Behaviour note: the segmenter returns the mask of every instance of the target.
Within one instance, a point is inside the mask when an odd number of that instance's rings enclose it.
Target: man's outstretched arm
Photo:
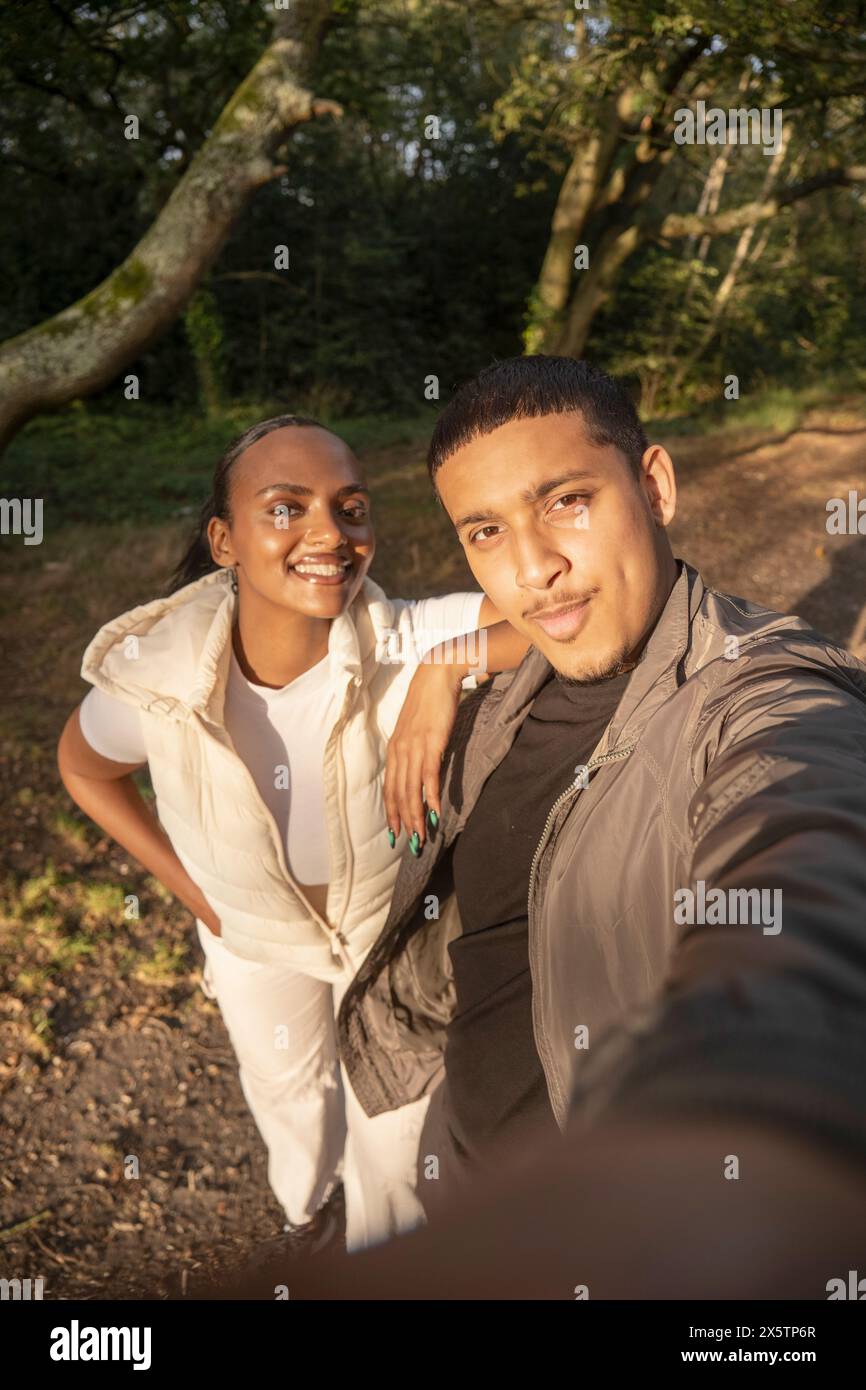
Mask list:
[[[687,890],[703,881],[705,895],[722,890],[729,923],[685,926],[662,997],[626,1028],[613,1030],[597,1043],[574,1096],[574,1124],[596,1124],[602,1116],[747,1115],[834,1143],[841,1151],[866,1157],[866,700],[813,671],[781,670],[772,675],[756,667],[753,675],[714,695],[726,705],[721,730],[695,746],[697,787],[690,808],[693,853]],[[730,924],[731,905],[749,902],[758,910],[746,923]]]

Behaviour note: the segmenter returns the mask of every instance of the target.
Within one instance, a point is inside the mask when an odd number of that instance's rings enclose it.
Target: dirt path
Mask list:
[[[675,550],[690,560],[713,586],[764,602],[775,610],[796,612],[824,634],[866,657],[866,535],[828,535],[827,502],[832,498],[848,499],[849,490],[866,500],[866,429],[861,422],[828,429],[818,423],[773,442],[750,445],[747,441],[715,456],[709,440],[682,453],[675,440],[667,442],[675,460],[679,457],[680,500],[672,537]],[[866,507],[862,524],[866,534]]]
[[[121,1298],[190,1287],[204,1272],[231,1268],[281,1228],[282,1214],[267,1185],[265,1155],[241,1094],[231,1049],[216,1007],[199,990],[200,954],[189,917],[73,809],[58,784],[52,750],[65,716],[83,692],[76,673],[84,645],[100,623],[157,592],[178,539],[177,527],[106,533],[85,527],[46,539],[38,554],[4,551],[0,560],[0,615],[5,631],[0,816],[5,861],[0,917],[4,977],[0,1026],[0,1277],[45,1278],[45,1297]],[[827,635],[866,654],[866,538],[827,535],[827,499],[866,492],[866,421],[835,417],[778,439],[669,439],[682,489],[673,544],[713,585],[803,615]],[[420,454],[395,449],[369,462],[381,497],[376,577],[390,592],[419,595],[472,584],[441,514],[433,507]],[[129,892],[140,898],[140,916],[127,921],[124,903]]]

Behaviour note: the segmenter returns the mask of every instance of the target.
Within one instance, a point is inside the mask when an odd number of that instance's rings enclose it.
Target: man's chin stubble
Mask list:
[[[633,669],[637,662],[633,660],[628,660],[628,652],[622,652],[595,669],[575,675],[565,673],[556,668],[558,679],[564,684],[571,686],[594,686],[615,678]]]

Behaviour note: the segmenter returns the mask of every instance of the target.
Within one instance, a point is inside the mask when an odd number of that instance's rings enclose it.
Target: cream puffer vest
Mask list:
[[[169,595],[131,610],[101,628],[85,651],[81,672],[84,680],[139,708],[159,817],[178,857],[219,917],[224,945],[249,961],[285,963],[321,980],[333,980],[358,967],[386,920],[406,834],[390,849],[381,783],[386,748],[415,666],[412,628],[405,602],[389,600],[379,586],[367,578],[351,606],[331,622],[328,652],[337,716],[326,746],[323,771],[331,869],[325,916],[318,915],[290,874],[278,828],[224,727],[223,711],[236,601],[226,572],[221,569]],[[388,659],[397,633],[401,662]]]

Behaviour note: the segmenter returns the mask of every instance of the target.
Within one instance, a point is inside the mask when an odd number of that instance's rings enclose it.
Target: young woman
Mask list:
[[[178,569],[170,595],[133,609],[101,628],[85,652],[81,675],[95,686],[69,718],[59,745],[60,776],[76,803],[194,912],[205,958],[204,987],[217,1000],[239,1061],[242,1089],[269,1152],[269,1180],[292,1228],[311,1232],[341,1178],[345,1187],[348,1249],[356,1249],[411,1227],[424,1218],[414,1193],[416,1149],[427,1100],[370,1119],[356,1101],[336,1051],[335,1015],[345,990],[385,922],[406,832],[398,817],[387,818],[381,785],[388,743],[412,679],[417,773],[436,762],[447,737],[467,661],[425,680],[420,657],[447,637],[497,625],[486,638],[486,670],[518,664],[527,646],[480,592],[415,601],[389,598],[367,575],[375,551],[369,499],[359,463],[345,443],[308,417],[281,416],[256,424],[229,447],[218,466],[196,538]],[[148,764],[160,819],[139,795],[130,774]],[[424,821],[415,819],[408,847],[420,854]],[[438,705],[419,732],[418,709]]]

